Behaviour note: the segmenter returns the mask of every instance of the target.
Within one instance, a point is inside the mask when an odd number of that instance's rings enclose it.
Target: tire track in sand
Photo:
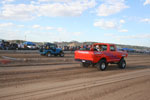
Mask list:
[[[149,76],[150,74],[150,69],[145,69],[143,70],[130,72],[118,74],[105,77],[96,78],[78,79],[70,81],[60,83],[51,84],[45,83],[39,83],[31,85],[31,84],[29,85],[16,88],[16,87],[5,88],[0,90],[0,99],[3,100],[21,100],[38,99],[53,95],[61,93],[73,91],[82,89],[92,87],[108,84],[109,84],[122,81],[129,80],[136,78],[142,77],[145,76]]]

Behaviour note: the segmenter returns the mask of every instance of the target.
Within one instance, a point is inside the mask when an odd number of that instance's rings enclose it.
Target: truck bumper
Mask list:
[[[92,64],[93,62],[89,60],[77,59],[75,59],[75,61],[84,62],[84,63],[88,63]]]

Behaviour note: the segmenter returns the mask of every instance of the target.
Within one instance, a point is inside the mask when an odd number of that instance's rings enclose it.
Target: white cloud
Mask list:
[[[2,4],[14,2],[16,0],[2,0],[1,2]]]
[[[82,35],[82,33],[80,32],[70,32],[64,28],[62,27],[57,27],[43,26],[36,24],[31,26],[17,25],[9,23],[6,24],[2,23],[4,24],[0,24],[0,37],[3,39],[10,39],[8,40],[19,39],[24,40],[26,35],[26,39],[29,41],[47,42],[60,41],[70,41],[73,39],[69,37],[74,37],[75,40],[78,36]],[[22,28],[26,29],[26,31],[22,31],[24,30],[17,28],[20,26]],[[10,26],[10,28],[7,27]],[[48,31],[51,30],[53,31]]]
[[[87,10],[87,9],[92,7],[95,6],[95,1],[91,0],[93,1],[90,1],[86,2],[88,1],[78,2],[80,1],[75,2],[63,3],[62,5],[62,3],[46,4],[39,6],[39,16],[48,16],[52,17],[57,16],[80,16],[83,12],[83,11]]]
[[[1,9],[0,10],[0,17],[1,19],[5,19],[22,20],[31,20],[37,17],[42,16],[47,16],[51,17],[60,16],[79,16],[86,10],[95,6],[96,4],[95,0],[63,0],[64,1],[59,0],[40,0],[40,1],[39,3],[34,1],[31,2],[31,4],[6,4],[2,5]],[[54,1],[50,3],[47,3],[49,1]],[[43,2],[41,3],[41,1],[43,1]],[[46,2],[44,2],[45,1],[48,1]],[[70,2],[65,2],[68,1]]]
[[[141,22],[145,22],[150,23],[150,18],[144,18],[146,19],[142,19]]]
[[[56,28],[48,26],[43,26],[39,25],[35,24],[37,25],[33,25],[32,28],[34,29],[47,30],[52,30]]]
[[[6,4],[8,5],[4,5],[1,9],[0,14],[0,18],[3,19],[8,19],[23,20],[31,20],[35,17],[33,16],[37,13],[36,9],[37,11],[37,7],[32,5],[20,4],[17,5],[13,4],[15,5],[11,4]]]
[[[33,25],[32,28],[36,29],[40,29],[43,28],[39,25]]]
[[[97,15],[100,16],[108,16],[113,14],[118,13],[125,9],[126,8],[128,8],[127,4],[126,6],[124,0],[103,0],[103,3],[98,7],[97,11]]]
[[[122,23],[125,23],[125,20],[121,19],[120,22],[120,23],[124,24]]]
[[[55,28],[53,27],[48,26],[44,28],[47,30],[51,30]]]
[[[118,26],[116,22],[111,20],[110,21],[106,21],[103,19],[99,20],[94,23],[94,26],[99,27],[105,29],[116,29]]]
[[[115,29],[119,31],[117,32],[128,32],[128,30],[126,29],[122,29],[122,26],[125,22],[126,21],[122,19],[119,21],[113,20],[109,20],[99,19],[101,20],[97,20],[94,24],[95,27],[98,27],[104,29]]]
[[[9,22],[7,23],[0,23],[0,28],[3,29],[8,30],[6,29],[15,28],[19,28],[17,29],[22,28],[24,28],[24,25],[19,25]]]
[[[119,32],[128,32],[128,30],[126,29],[123,29],[119,30]]]
[[[74,0],[37,0],[40,2],[69,2]],[[82,1],[80,0],[75,0],[78,1]]]
[[[18,27],[23,28],[25,26],[23,25],[18,25]]]
[[[12,23],[0,23],[0,28],[4,27],[8,28],[6,27],[11,27],[15,25]]]
[[[150,4],[150,0],[146,0],[143,5],[147,5]]]

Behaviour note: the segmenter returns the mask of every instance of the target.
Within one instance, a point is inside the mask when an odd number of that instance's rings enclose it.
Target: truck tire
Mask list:
[[[59,56],[60,54],[60,57],[64,57],[64,52],[60,52]]]
[[[91,64],[87,63],[83,62],[82,61],[81,66],[86,68]]]
[[[126,68],[126,62],[123,57],[118,64],[119,68],[124,69]]]
[[[107,65],[106,60],[100,60],[98,64],[97,65],[97,69],[103,71],[106,69],[108,64]]]
[[[47,57],[51,57],[52,55],[49,51],[46,55]]]

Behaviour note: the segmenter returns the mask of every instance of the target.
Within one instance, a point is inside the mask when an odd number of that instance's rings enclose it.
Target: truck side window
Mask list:
[[[55,47],[55,45],[50,45],[50,47],[51,49]]]
[[[95,46],[94,47],[94,51],[107,51],[107,45],[97,45]]]
[[[110,51],[115,51],[115,47],[114,46],[110,46]]]
[[[106,51],[107,49],[107,45],[102,45],[101,48],[102,46],[102,51]]]

